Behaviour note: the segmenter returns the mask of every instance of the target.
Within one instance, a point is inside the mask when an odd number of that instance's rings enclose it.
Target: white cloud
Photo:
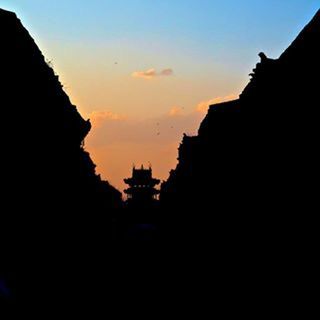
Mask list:
[[[165,76],[172,76],[173,74],[173,70],[170,68],[166,69],[165,69],[160,72],[160,75]]]
[[[165,69],[159,72],[156,71],[156,69],[152,68],[145,71],[137,71],[132,73],[132,77],[136,78],[140,78],[149,80],[155,78],[155,77],[168,76],[172,76],[173,74],[173,70],[170,68]]]
[[[126,119],[126,117],[122,115],[117,114],[110,111],[93,111],[89,116],[89,118],[93,127],[95,128],[103,126],[106,122],[113,121],[117,121]]]
[[[179,107],[173,107],[173,109],[172,107],[168,113],[169,116],[172,117],[185,115],[184,114],[183,108]]]

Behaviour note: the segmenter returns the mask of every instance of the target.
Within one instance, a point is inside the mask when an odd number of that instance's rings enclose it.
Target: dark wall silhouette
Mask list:
[[[179,161],[176,169],[172,171],[168,180],[162,186],[161,201],[164,208],[176,207],[177,211],[176,216],[185,218],[218,217],[225,213],[237,215],[241,217],[251,214],[256,216],[273,215],[277,212],[288,213],[289,208],[306,208],[308,201],[302,201],[302,195],[306,189],[308,176],[314,168],[316,137],[319,127],[315,124],[319,104],[318,89],[319,83],[317,79],[320,69],[320,11],[316,15],[284,53],[277,59],[268,59],[264,53],[260,53],[261,61],[252,72],[250,82],[237,100],[211,106],[201,125],[197,136],[191,137],[185,136],[179,149]],[[198,211],[183,210],[191,207],[202,209]]]
[[[82,259],[88,261],[88,256],[99,250],[100,236],[105,244],[111,232],[111,219],[113,210],[121,206],[121,193],[97,175],[93,161],[83,147],[84,140],[91,128],[90,122],[83,119],[64,91],[58,76],[46,61],[32,38],[14,13],[0,9],[0,90],[1,122],[1,205],[0,218],[7,220],[1,223],[1,265],[0,276],[16,270],[21,288],[34,288],[56,284],[51,290],[59,287],[60,278],[68,277],[75,278]],[[22,286],[22,281],[30,281],[26,286]],[[67,266],[63,271],[60,267],[63,263]],[[49,276],[49,269],[54,275]],[[27,294],[32,297],[32,290]]]
[[[169,251],[180,254],[170,262],[180,271],[186,269],[196,288],[193,292],[201,292],[204,283],[220,297],[229,307],[231,302],[251,300],[246,310],[250,310],[255,300],[259,311],[267,309],[274,303],[269,300],[270,292],[274,301],[281,301],[280,309],[284,307],[282,297],[286,296],[293,302],[303,289],[304,277],[315,264],[314,256],[317,231],[312,227],[317,198],[314,183],[319,158],[317,149],[319,132],[318,117],[319,99],[318,95],[320,64],[320,10],[316,15],[284,53],[277,60],[268,59],[264,53],[260,54],[261,61],[251,75],[252,79],[237,100],[211,106],[195,137],[185,136],[179,149],[179,161],[176,169],[172,171],[168,180],[162,185],[161,202],[163,212],[171,221],[167,233],[171,238]],[[207,298],[206,294],[200,294],[201,302]],[[189,292],[194,300],[198,297]]]
[[[99,208],[103,206],[111,208],[116,207],[120,201],[120,194],[106,182],[102,182],[100,178],[95,172],[95,166],[87,152],[83,149],[82,144],[91,128],[90,122],[83,119],[64,91],[58,77],[49,65],[31,37],[14,14],[1,10],[0,14],[1,70],[1,99],[3,123],[3,137],[5,157],[8,165],[5,169],[10,181],[20,182],[19,194],[28,196],[26,201],[33,201],[33,205],[37,205],[39,194],[48,200],[47,204],[53,205],[63,197],[66,201],[64,205],[75,209],[81,199],[82,206],[87,206],[91,209],[94,204]],[[104,192],[107,200],[100,196]],[[29,199],[32,194],[34,199]]]

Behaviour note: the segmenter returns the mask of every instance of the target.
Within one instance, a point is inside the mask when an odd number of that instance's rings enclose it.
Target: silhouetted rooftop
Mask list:
[[[152,178],[152,168],[145,169],[143,166],[139,169],[137,169],[134,167],[132,171],[132,177],[127,179],[124,179],[125,183],[131,185],[152,185],[152,186],[156,185],[160,183],[160,180]]]
[[[15,13],[10,11],[5,10],[0,8],[0,15],[1,19],[8,18],[18,19]]]

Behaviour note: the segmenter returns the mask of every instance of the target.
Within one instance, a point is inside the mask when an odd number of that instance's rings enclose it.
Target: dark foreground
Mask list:
[[[39,304],[50,314],[71,311],[75,314],[87,311],[106,315],[115,308],[119,314],[128,309],[135,314],[145,314],[150,307],[158,314],[171,306],[186,311],[202,303],[207,307],[220,303],[228,304],[231,300],[234,307],[245,308],[236,304],[244,299],[260,308],[266,308],[268,292],[272,291],[272,299],[279,302],[285,292],[294,292],[301,283],[296,274],[298,265],[297,258],[309,261],[311,246],[307,248],[302,245],[314,242],[311,236],[296,237],[295,231],[298,224],[292,216],[283,219],[267,216],[263,219],[243,216],[229,216],[223,219],[205,220],[201,222],[183,220],[167,222],[158,216],[144,221],[125,219],[114,220],[112,227],[108,228],[100,221],[92,224],[87,221],[82,225],[73,223],[64,227],[48,228],[40,232],[33,230],[35,239],[25,238],[19,249],[15,244],[15,251],[0,278],[1,303],[13,312],[30,311],[39,312]],[[113,236],[111,240],[109,232],[111,228]]]

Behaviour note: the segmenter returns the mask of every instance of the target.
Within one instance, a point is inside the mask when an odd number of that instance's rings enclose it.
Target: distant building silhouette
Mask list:
[[[144,169],[143,164],[139,170],[133,167],[132,174],[131,178],[124,179],[124,182],[130,187],[124,191],[127,196],[127,206],[133,208],[146,208],[153,207],[157,204],[159,192],[155,187],[160,184],[160,180],[152,177],[152,168]]]

